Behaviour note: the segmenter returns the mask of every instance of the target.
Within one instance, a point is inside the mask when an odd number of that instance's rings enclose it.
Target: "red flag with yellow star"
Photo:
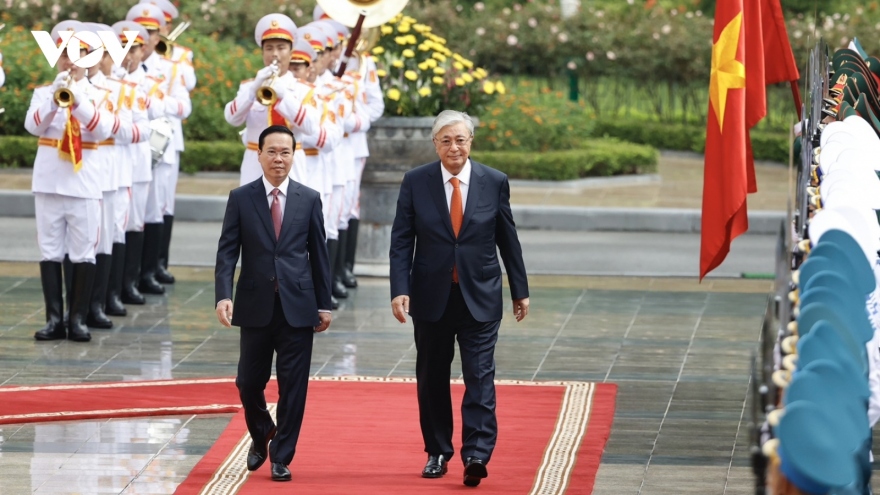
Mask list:
[[[746,51],[743,0],[719,0],[716,5],[712,52],[706,144],[705,149],[704,179],[701,228],[700,279],[722,263],[729,251],[731,241],[748,229],[746,196],[749,188],[749,176],[747,154],[748,138],[746,120]]]

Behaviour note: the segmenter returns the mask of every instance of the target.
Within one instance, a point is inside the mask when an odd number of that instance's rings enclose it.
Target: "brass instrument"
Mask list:
[[[363,31],[355,46],[355,50],[357,54],[358,62],[358,66],[357,71],[360,75],[360,80],[365,80],[367,75],[367,68],[366,57],[378,43],[380,36],[380,32],[378,27],[372,27]]]
[[[271,87],[277,77],[279,70],[278,60],[274,59],[271,66],[273,69],[273,74],[266,83],[257,90],[257,101],[264,106],[272,106],[277,100],[277,95],[274,89]]]
[[[355,28],[359,18],[363,14],[365,18],[362,23],[362,29],[378,27],[390,20],[403,10],[409,0],[318,0],[317,2],[331,19],[335,20],[350,28]]]
[[[180,24],[167,36],[160,36],[160,41],[158,41],[155,50],[160,56],[171,56],[174,43],[179,36],[192,24],[188,21]]]
[[[75,102],[73,93],[69,88],[72,82],[72,74],[69,74],[65,80],[65,87],[60,88],[55,91],[53,97],[56,104],[61,108],[66,108],[73,105]]]

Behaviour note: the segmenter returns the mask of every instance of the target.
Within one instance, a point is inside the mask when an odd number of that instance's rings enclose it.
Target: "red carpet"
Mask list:
[[[311,381],[305,420],[296,455],[291,466],[293,482],[279,483],[269,480],[269,463],[253,474],[245,470],[245,455],[250,442],[242,412],[236,415],[215,444],[178,488],[176,494],[254,494],[289,493],[326,495],[435,493],[469,489],[462,484],[463,469],[459,458],[454,459],[446,477],[434,480],[422,479],[419,474],[425,459],[418,422],[415,382],[408,380],[346,379]],[[609,384],[570,383],[553,385],[500,382],[497,390],[499,441],[489,466],[490,475],[479,487],[480,494],[590,494],[613,419],[616,386]],[[460,403],[463,385],[453,385],[454,403]],[[275,385],[271,384],[267,391],[275,392]]]

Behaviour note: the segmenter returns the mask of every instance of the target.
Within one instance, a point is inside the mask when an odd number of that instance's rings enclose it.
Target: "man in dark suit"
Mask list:
[[[501,271],[496,249],[500,250],[508,276],[515,318],[520,321],[527,315],[529,306],[527,276],[509,202],[510,191],[507,175],[469,159],[470,146],[473,139],[473,124],[467,114],[448,110],[440,113],[434,122],[432,133],[435,147],[440,160],[414,169],[405,174],[400,190],[392,233],[390,256],[390,277],[393,314],[403,324],[408,313],[413,319],[417,357],[416,370],[421,429],[428,458],[422,477],[439,478],[447,472],[447,462],[455,454],[452,443],[453,423],[450,389],[450,375],[456,337],[461,351],[462,373],[466,388],[462,406],[462,460],[465,466],[464,485],[477,486],[488,474],[486,466],[494,449],[497,433],[494,379],[495,369],[494,350],[503,309]]]
[[[322,207],[319,193],[289,179],[295,145],[293,133],[285,126],[270,126],[259,135],[258,154],[263,173],[261,178],[230,192],[219,243],[215,271],[216,310],[219,321],[226,326],[240,326],[240,357],[236,381],[252,441],[247,460],[247,468],[252,471],[258,469],[268,457],[272,461],[271,476],[274,481],[288,481],[292,478],[288,467],[294,455],[304,413],[314,333],[326,330],[332,320],[330,311],[331,277],[324,233]],[[264,391],[270,377],[274,351],[278,353],[276,367],[279,391],[276,428],[268,411]],[[241,253],[241,268],[234,305],[231,300],[235,267]]]

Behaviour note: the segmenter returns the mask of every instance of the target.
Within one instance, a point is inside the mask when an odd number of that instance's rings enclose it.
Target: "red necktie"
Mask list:
[[[273,195],[273,199],[271,207],[271,213],[276,239],[277,241],[280,236],[281,227],[282,223],[282,215],[281,204],[278,196],[280,192],[279,188],[274,188],[271,193]]]
[[[453,177],[449,179],[453,187],[453,190],[450,203],[450,218],[454,234],[457,238],[462,224],[463,216],[462,199],[460,185],[460,179]],[[458,283],[457,267],[453,266],[453,281]]]

